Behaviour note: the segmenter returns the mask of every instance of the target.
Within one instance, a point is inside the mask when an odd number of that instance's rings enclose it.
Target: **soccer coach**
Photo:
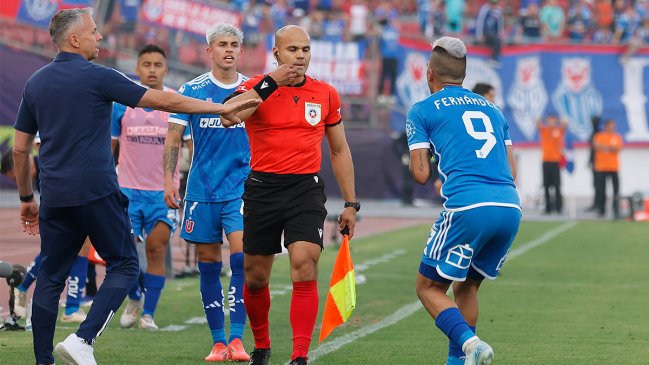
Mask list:
[[[87,235],[107,265],[106,276],[86,319],[76,332],[57,345],[56,352],[67,364],[96,364],[92,344],[105,328],[135,282],[139,272],[137,255],[127,210],[128,200],[119,190],[111,149],[110,127],[113,101],[132,107],[145,107],[182,113],[218,114],[237,120],[233,113],[259,104],[260,100],[225,106],[139,86],[117,71],[90,63],[99,53],[98,45],[102,38],[92,17],[92,8],[63,10],[56,13],[49,24],[50,35],[60,51],[55,59],[32,75],[26,84],[16,120],[13,153],[20,197],[20,220],[24,231],[32,235],[41,234],[42,265],[37,278],[32,315],[34,348],[37,364],[53,364],[52,346],[58,307],[58,300],[73,262]],[[34,199],[29,164],[29,152],[37,130],[42,140],[40,152],[41,208]]]

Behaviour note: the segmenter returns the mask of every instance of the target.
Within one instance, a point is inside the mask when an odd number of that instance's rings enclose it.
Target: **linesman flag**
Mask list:
[[[344,235],[336,258],[330,282],[330,288],[325,306],[319,340],[322,342],[337,326],[347,321],[356,305],[356,295],[354,269],[349,247],[349,242],[348,235]]]

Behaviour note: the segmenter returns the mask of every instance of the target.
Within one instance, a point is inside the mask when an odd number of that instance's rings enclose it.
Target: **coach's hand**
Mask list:
[[[347,227],[349,231],[349,239],[353,238],[356,221],[356,215],[357,213],[354,207],[346,207],[339,216],[338,219],[339,227],[339,231]]]
[[[167,206],[172,209],[179,209],[180,207],[179,202],[181,201],[180,198],[179,189],[175,186],[173,182],[169,182],[165,178],[164,189],[164,199]]]
[[[276,82],[278,86],[292,85],[298,76],[297,71],[297,67],[293,65],[287,64],[283,64],[268,75]]]
[[[37,202],[33,199],[28,202],[21,202],[19,210],[20,214],[20,220],[23,231],[30,235],[36,235],[40,234],[38,215],[39,213],[39,207]]]
[[[218,114],[220,115],[222,125],[227,128],[234,125],[242,123],[242,120],[236,116],[238,112],[251,108],[255,108],[261,104],[262,100],[257,98],[252,99],[242,100],[234,100],[226,104],[223,104],[221,110]]]

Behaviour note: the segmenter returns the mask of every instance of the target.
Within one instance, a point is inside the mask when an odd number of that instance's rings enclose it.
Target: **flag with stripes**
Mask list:
[[[320,334],[320,341],[322,341],[339,325],[347,321],[356,305],[356,295],[354,269],[349,247],[349,240],[347,235],[343,235],[343,239],[336,258],[330,282],[330,287],[325,306]]]

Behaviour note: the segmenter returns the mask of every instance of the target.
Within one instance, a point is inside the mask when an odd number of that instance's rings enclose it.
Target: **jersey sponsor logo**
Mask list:
[[[470,265],[474,250],[467,244],[462,245],[457,245],[449,250],[445,261],[450,265],[462,269],[467,269]]]
[[[508,250],[506,254],[500,259],[498,264],[496,268],[496,271],[500,271],[506,261],[508,255],[510,250]]]
[[[318,176],[315,176],[313,177],[315,182],[318,183],[319,181],[319,180]]]
[[[318,231],[320,239],[322,239],[323,235],[323,229],[319,228],[318,227]]]
[[[260,89],[264,89],[268,87],[269,86],[267,82],[265,81],[264,80],[260,88]]]
[[[199,127],[202,128],[225,128],[222,124],[221,119],[218,117],[202,117],[199,121]],[[231,127],[229,128],[245,128],[245,124],[241,123]]]
[[[305,103],[305,120],[310,124],[313,126],[317,125],[321,120],[321,105],[316,103]]]
[[[193,232],[194,226],[194,221],[187,219],[185,222],[185,230],[188,234],[189,233]]]
[[[565,118],[569,120],[568,129],[581,140],[587,140],[590,136],[592,132],[592,126],[591,119],[593,115],[601,115],[603,111],[603,106],[602,95],[594,86],[591,79],[592,68],[590,59],[574,57],[576,58],[567,58],[562,60],[562,81],[552,95],[552,101],[561,118]]]
[[[512,109],[514,119],[519,129],[525,136],[529,140],[533,140],[536,132],[536,122],[542,115],[546,107],[548,100],[548,96],[541,75],[540,59],[537,57],[527,57],[518,59],[516,67],[515,80],[509,92],[507,100]]]
[[[297,104],[299,101],[300,97],[298,96],[294,96],[292,97],[293,99],[295,104]]]
[[[246,86],[244,85],[240,85],[240,87],[239,85],[235,91],[238,92],[247,92],[248,90]]]
[[[132,135],[147,136],[156,136],[160,135],[162,136],[166,136],[168,127],[150,126],[130,126],[126,128],[126,134],[130,136]]]

